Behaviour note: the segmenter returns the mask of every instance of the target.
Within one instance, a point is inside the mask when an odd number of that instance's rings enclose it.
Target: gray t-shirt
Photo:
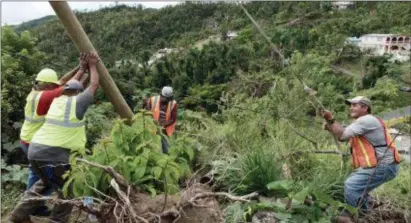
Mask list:
[[[375,148],[378,162],[382,164],[390,164],[394,162],[394,157],[393,153],[389,148],[387,151],[387,146],[380,146],[386,144],[384,129],[380,122],[372,115],[366,115],[360,117],[356,119],[353,123],[346,127],[341,138],[343,140],[347,140],[351,137],[358,136],[362,135],[373,145],[378,147]]]
[[[28,154],[28,159],[32,160],[41,161],[45,161],[55,163],[69,163],[70,150],[68,148],[56,147],[49,146],[36,143],[31,143],[29,147]],[[77,118],[81,120],[84,116],[88,108],[93,102],[94,97],[89,87],[83,92],[77,95],[76,106],[76,114]]]
[[[92,92],[91,91],[90,87],[88,87],[85,91],[81,93],[77,96],[76,107],[76,115],[79,120],[83,119],[84,116],[88,108],[93,102],[94,97]]]

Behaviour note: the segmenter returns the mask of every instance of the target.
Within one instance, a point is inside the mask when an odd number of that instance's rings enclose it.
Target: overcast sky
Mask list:
[[[7,2],[1,1],[1,24],[15,25],[24,22],[43,17],[49,15],[56,15],[47,1],[39,2]],[[87,9],[89,11],[98,9],[110,5],[114,5],[115,1],[95,2],[89,2],[69,1],[70,7],[74,10],[83,10]],[[140,4],[147,8],[160,8],[169,5],[174,5],[179,2],[166,1],[168,2],[152,1],[146,1],[144,2],[119,2],[119,4],[135,5]]]

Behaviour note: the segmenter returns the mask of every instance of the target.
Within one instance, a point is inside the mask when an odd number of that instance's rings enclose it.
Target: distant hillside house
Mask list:
[[[409,36],[400,35],[396,34],[368,34],[360,37],[361,38],[352,37],[348,38],[344,43],[349,43],[358,46],[363,52],[367,52],[372,55],[381,56],[385,54],[389,54],[393,55],[393,60],[404,61],[409,61],[411,44]]]
[[[350,37],[346,39],[344,43],[347,44],[353,44],[351,45],[359,46],[359,45],[361,41],[361,39],[356,37]]]
[[[227,35],[227,39],[230,40],[231,40],[237,37],[238,35],[239,34],[235,31],[228,31],[226,37]]]
[[[115,66],[118,67],[119,67],[128,63],[132,65],[136,64],[136,61],[131,59],[122,59],[124,60],[115,61]]]
[[[165,49],[160,49],[155,53],[153,54],[148,62],[148,65],[151,65],[152,64],[157,60],[173,52],[177,52],[178,50],[179,49],[171,48],[163,48]]]
[[[350,1],[337,1],[332,3],[334,9],[340,10],[349,9],[347,8],[352,8],[354,7],[354,3]]]
[[[160,49],[151,56],[148,62],[147,62],[149,66],[150,66],[159,59],[173,52],[177,52],[182,49],[170,48],[163,48],[165,49]],[[142,68],[143,66],[142,64],[138,64],[138,67]]]

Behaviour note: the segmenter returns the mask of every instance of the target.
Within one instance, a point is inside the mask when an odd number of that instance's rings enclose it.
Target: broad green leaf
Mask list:
[[[186,151],[186,153],[189,157],[189,161],[192,161],[194,158],[194,150],[190,148],[186,148],[185,153]]]
[[[147,176],[149,175],[145,176],[141,178],[138,179],[134,182],[132,182],[136,185],[140,184],[146,181],[154,180],[155,179],[151,176]]]
[[[155,167],[153,167],[152,170],[153,175],[155,179],[160,179],[160,177],[162,173],[162,168],[161,168],[157,166]]]
[[[281,221],[289,221],[287,220],[291,219],[292,215],[289,213],[281,212],[278,212],[274,213],[274,216]]]
[[[314,190],[313,193],[316,198],[317,199],[330,205],[334,207],[337,207],[339,204],[340,203],[332,198],[332,197],[325,193],[317,190]]]
[[[275,191],[276,190],[284,191],[288,191],[291,190],[294,183],[294,181],[290,180],[281,180],[279,181],[275,181],[268,184],[267,185],[267,189]]]
[[[296,201],[297,204],[303,204],[307,196],[309,195],[310,189],[311,188],[308,187],[304,188],[304,189],[300,191],[291,198]]]
[[[134,176],[136,179],[137,180],[141,179],[145,174],[146,171],[146,167],[141,165],[137,167],[134,171]]]
[[[156,196],[157,192],[156,191],[152,185],[148,185],[146,188],[150,193],[152,197]]]
[[[66,198],[68,195],[68,188],[74,179],[75,178],[69,178],[64,185],[62,189],[63,190],[63,194]]]

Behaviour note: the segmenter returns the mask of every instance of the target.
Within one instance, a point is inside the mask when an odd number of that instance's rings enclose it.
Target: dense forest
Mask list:
[[[125,152],[122,148],[129,148],[127,135],[119,136],[117,129],[127,127],[121,122],[100,88],[94,105],[87,113],[87,155],[83,154],[89,160],[112,166],[129,180],[147,191],[159,193],[166,192],[177,193],[179,180],[200,169],[216,173],[215,188],[239,195],[256,192],[268,197],[280,194],[282,198],[296,199],[296,207],[284,210],[275,201],[254,203],[225,203],[224,216],[226,222],[247,222],[258,210],[275,210],[277,219],[292,222],[307,218],[311,223],[329,219],[336,214],[342,199],[342,185],[350,170],[348,160],[341,166],[337,155],[317,155],[309,152],[315,149],[334,149],[333,138],[323,130],[318,104],[305,91],[302,82],[317,92],[316,96],[326,108],[334,112],[336,119],[348,125],[347,108],[343,100],[358,94],[368,96],[373,102],[373,113],[382,116],[389,111],[411,105],[411,94],[399,90],[411,86],[410,62],[392,62],[390,55],[378,56],[367,55],[354,46],[345,44],[345,39],[372,33],[411,35],[411,2],[355,2],[354,8],[335,10],[330,2],[249,2],[243,5],[247,12],[254,18],[269,37],[270,44],[253,24],[238,4],[223,2],[187,2],[158,9],[120,5],[89,12],[80,10],[76,15],[130,107],[141,119],[145,120],[141,112],[143,98],[157,94],[164,85],[173,86],[179,106],[177,136],[170,139],[175,152],[169,162],[175,165],[177,173],[159,172],[160,156],[154,159],[140,175],[128,170],[140,167],[137,160],[128,166],[117,159],[106,161],[101,151],[105,140],[122,137],[122,143],[113,144],[110,150],[126,159],[143,154],[143,150]],[[35,76],[44,66],[54,69],[61,75],[78,65],[79,53],[56,17],[49,16],[15,26],[3,26],[1,42],[2,63],[1,140],[3,153],[2,166],[10,171],[7,177],[1,177],[4,183],[26,182],[24,170],[20,165],[5,166],[4,159],[10,161],[12,152],[18,145],[20,127],[24,119],[24,105]],[[404,163],[399,177],[374,193],[386,205],[376,215],[385,216],[385,220],[403,217],[410,198],[409,164]],[[92,195],[92,191],[80,187],[84,173],[79,168],[73,171],[72,178],[77,196]],[[104,192],[109,189],[100,182],[109,182],[109,176],[95,170],[89,180]],[[153,171],[155,181],[169,175],[168,183],[176,190],[154,187],[148,177]],[[147,138],[130,126],[129,133],[138,136],[141,144],[158,140],[155,136]],[[281,167],[285,162],[291,166],[292,180],[283,176]],[[301,208],[308,194],[318,198],[314,205]],[[153,59],[158,51],[165,48],[174,50],[158,59]],[[411,127],[399,124],[394,126],[406,133]],[[324,211],[323,203],[333,206],[332,210]],[[2,205],[2,213],[12,207]],[[236,33],[234,38],[229,37],[228,33]],[[306,154],[294,156],[297,151]],[[398,210],[393,214],[388,213],[394,209]]]

